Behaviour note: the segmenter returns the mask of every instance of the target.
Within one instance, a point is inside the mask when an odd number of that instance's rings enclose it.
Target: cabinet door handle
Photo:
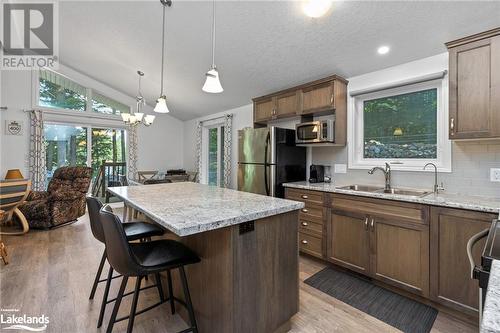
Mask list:
[[[450,125],[451,135],[454,135],[454,126],[455,128],[454,123],[454,118],[452,118],[454,117],[450,118]]]
[[[308,213],[308,209],[305,208],[303,209],[302,210],[303,213]]]
[[[333,104],[334,101],[334,97],[333,92],[330,99],[330,104]]]
[[[302,242],[301,240],[302,244],[308,244],[307,240],[302,240]]]
[[[308,197],[309,196],[305,195],[300,196],[304,199],[308,199]]]
[[[368,217],[366,217],[365,220],[364,224],[365,226],[365,230],[368,230]]]
[[[302,222],[302,226],[308,226],[308,223],[306,222]]]
[[[372,218],[370,224],[370,228],[371,226],[372,231],[374,231],[374,225],[375,223],[374,218]]]

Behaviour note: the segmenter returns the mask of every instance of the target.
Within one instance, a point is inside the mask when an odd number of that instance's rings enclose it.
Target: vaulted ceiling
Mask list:
[[[373,2],[340,1],[335,3],[333,9],[324,17],[317,19],[308,18],[301,12],[301,1],[223,1],[217,3],[217,49],[216,60],[225,92],[215,95],[201,92],[205,74],[211,63],[211,1],[178,1],[174,0],[172,7],[167,9],[166,50],[166,93],[171,115],[185,120],[251,103],[251,98],[334,73],[349,77],[445,52],[444,42],[492,28],[500,26],[500,2],[401,1]],[[159,1],[64,1],[60,3],[60,56],[61,62],[131,96],[135,96],[137,89],[137,69],[144,71],[143,92],[149,104],[153,105],[160,92],[160,67],[162,6]],[[377,55],[376,48],[381,45],[389,45],[392,51],[384,56]]]

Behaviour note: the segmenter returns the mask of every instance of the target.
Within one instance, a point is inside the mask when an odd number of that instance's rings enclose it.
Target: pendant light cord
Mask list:
[[[215,68],[215,54],[216,36],[215,32],[216,26],[216,17],[215,0],[213,0],[213,11],[212,30],[212,68]]]
[[[162,53],[161,74],[161,91],[160,96],[163,96],[163,92],[164,74],[164,59],[165,39],[165,22],[166,8],[166,4],[162,4],[163,6],[163,13],[162,32]]]

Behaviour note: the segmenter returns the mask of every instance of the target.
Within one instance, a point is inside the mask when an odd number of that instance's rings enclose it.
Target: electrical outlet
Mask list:
[[[335,164],[334,167],[334,172],[339,174],[343,174],[347,173],[347,165],[345,164]]]
[[[500,168],[491,168],[490,171],[490,181],[493,182],[500,182]]]

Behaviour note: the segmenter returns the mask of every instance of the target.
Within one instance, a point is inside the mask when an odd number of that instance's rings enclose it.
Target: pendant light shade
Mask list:
[[[158,113],[170,113],[166,103],[166,97],[163,91],[164,85],[164,62],[165,40],[165,15],[166,7],[171,6],[172,2],[171,0],[160,0],[163,7],[162,28],[162,42],[161,65],[161,89],[160,96],[157,100],[156,105],[154,111]]]
[[[162,95],[164,96],[160,96],[157,100],[156,107],[155,105],[154,111],[158,113],[169,113],[169,110],[166,103],[166,96]]]
[[[121,113],[122,120],[125,122],[128,122],[130,118],[130,113]]]
[[[211,69],[206,73],[206,80],[202,88],[202,90],[208,93],[219,93],[223,92],[223,89],[220,82],[219,78],[219,74],[216,68],[215,67]]]
[[[154,115],[147,115],[144,117],[144,121],[143,121],[146,126],[150,126],[154,121],[155,117]]]
[[[216,33],[215,30],[216,26],[216,22],[215,17],[216,19],[215,6],[215,0],[213,0],[213,4],[212,29],[212,65],[209,71],[205,74],[206,78],[205,82],[202,88],[203,91],[209,93],[220,93],[224,91],[220,82],[219,74],[216,67],[215,62]]]

